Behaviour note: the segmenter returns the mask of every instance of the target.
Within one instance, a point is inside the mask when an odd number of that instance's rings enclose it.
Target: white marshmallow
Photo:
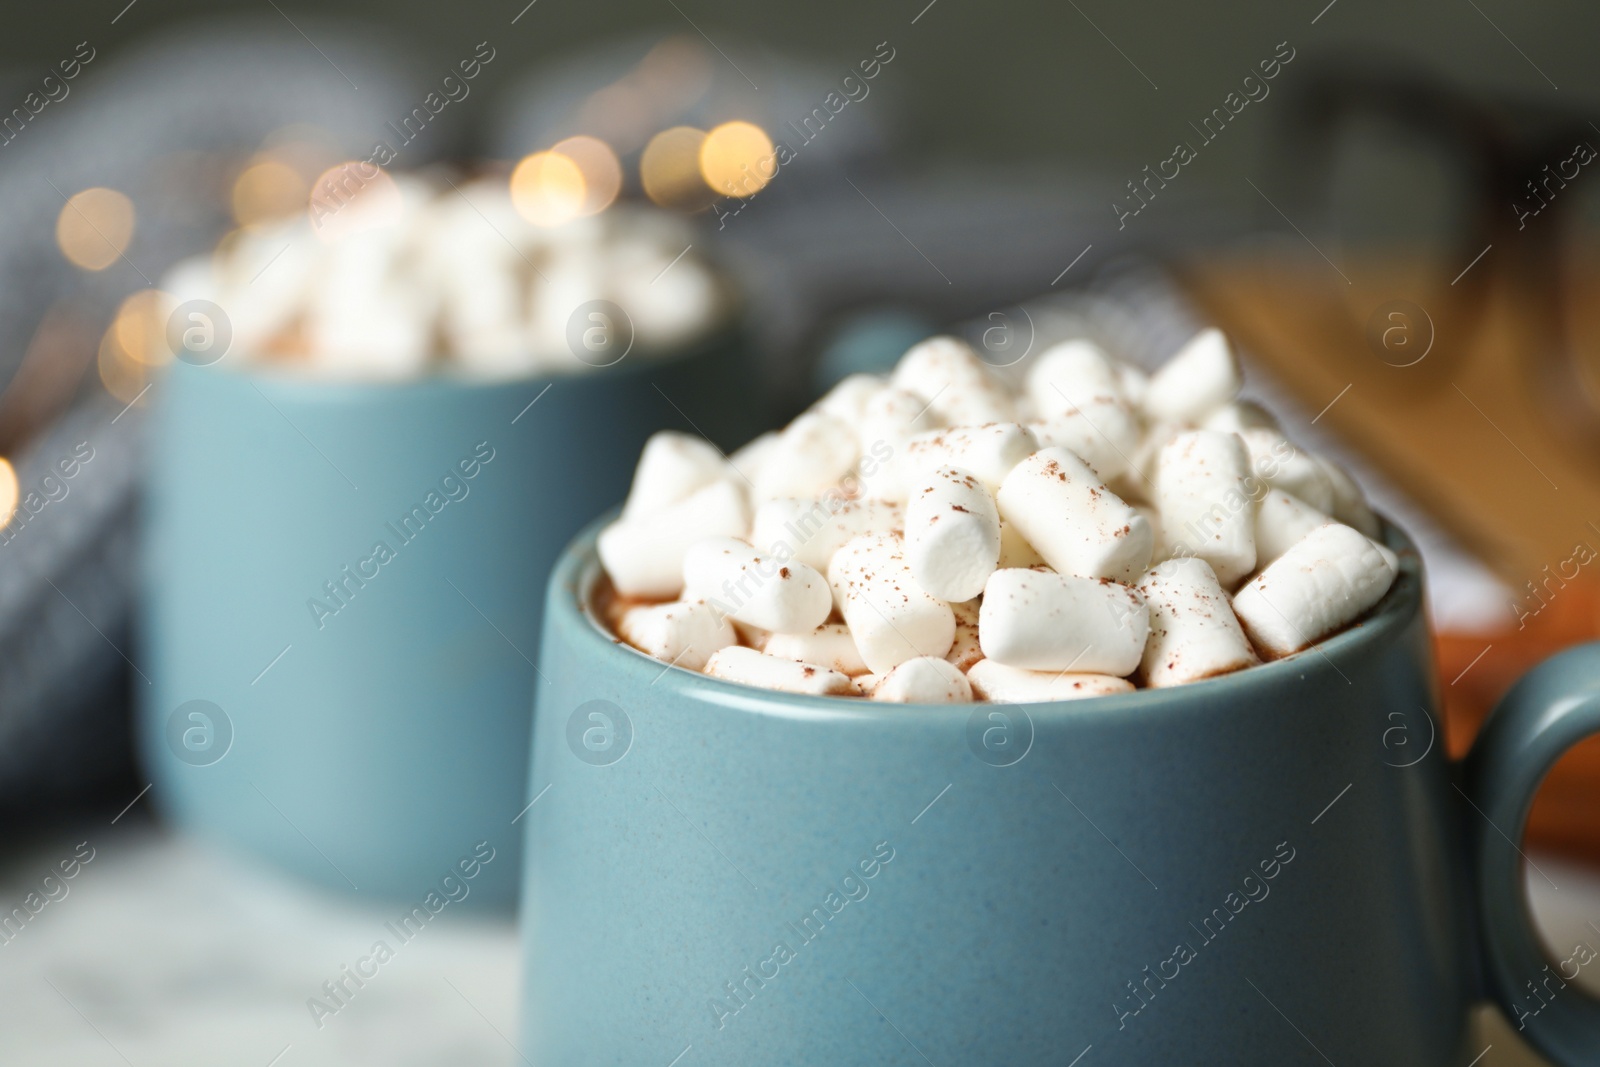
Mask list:
[[[1282,656],[1304,649],[1357,618],[1378,602],[1388,590],[1397,573],[1397,564],[1366,536],[1342,523],[1328,523],[1309,533],[1234,595],[1233,609],[1254,643],[1265,655]]]
[[[672,262],[693,237],[677,220],[615,207],[601,216],[576,219],[551,229],[532,228],[520,219],[498,229],[521,236],[528,251],[517,262],[539,262],[543,277],[535,275],[528,285],[529,314],[524,335],[538,366],[551,370],[584,370],[568,347],[567,330],[571,314],[584,302],[602,296],[625,308],[635,336],[635,349],[651,354],[675,350],[695,334],[704,333],[720,314],[725,303],[722,284],[695,256]],[[612,325],[599,313],[590,314],[589,321],[610,336]],[[502,191],[496,201],[506,200]]]
[[[1153,552],[1158,552],[1161,544],[1158,525],[1155,521],[1156,515],[1153,506],[1148,498],[1154,495],[1154,485],[1145,483],[1134,471],[1129,471],[1117,477],[1105,480],[1108,488],[1117,496],[1145,517],[1146,521],[1151,523]]]
[[[890,384],[895,388],[915,393],[926,400],[942,389],[952,388],[975,376],[984,373],[983,365],[970,345],[960,338],[949,335],[936,335],[915,343],[897,361],[890,377]]]
[[[1258,505],[1255,518],[1256,566],[1263,569],[1282,556],[1286,551],[1314,529],[1332,520],[1328,514],[1311,506],[1288,492],[1275,489],[1265,495]]]
[[[1065,411],[1106,400],[1123,401],[1120,376],[1115,361],[1094,342],[1084,339],[1071,339],[1051,346],[1038,356],[1029,371],[1026,384],[1027,392],[1036,412],[1044,419]]]
[[[964,672],[984,657],[981,646],[979,626],[980,618],[980,601],[973,600],[949,604],[956,622],[955,636],[945,659]]]
[[[1000,553],[997,568],[1026,568],[1045,564],[1045,560],[1033,549],[1012,524],[1002,518],[1000,522],[1000,536],[1001,542]]]
[[[1015,410],[1008,394],[969,345],[956,337],[938,336],[920,342],[901,356],[891,377],[892,386],[917,394],[950,425],[981,425],[994,422],[1015,421]]]
[[[1134,503],[1133,506],[1151,526],[1154,542],[1158,547],[1166,544],[1161,526],[1159,512],[1154,506],[1144,503]]]
[[[906,660],[920,656],[944,656],[954,641],[955,621],[951,608],[921,588],[906,561],[900,536],[876,535],[853,539],[840,548],[830,564],[828,576],[837,604],[866,665],[875,673],[885,673]]]
[[[1142,673],[1148,686],[1157,688],[1183,684],[1235,671],[1259,662],[1232,609],[1228,598],[1208,564],[1197,558],[1181,558],[1157,563],[1145,574],[1138,587],[1148,603],[1150,634],[1142,655]]]
[[[955,467],[970,472],[992,493],[997,491],[1006,474],[1016,465],[1039,448],[1040,443],[1031,430],[1017,423],[992,423],[987,425],[956,427],[919,434],[909,440],[905,447],[905,465],[908,473],[924,474],[942,467]]]
[[[1154,499],[1161,450],[1184,431],[1181,427],[1168,423],[1149,426],[1134,452],[1129,455],[1133,464],[1127,479],[1139,485],[1147,501]]]
[[[751,541],[757,548],[780,556],[789,555],[822,573],[826,573],[834,553],[851,538],[872,534],[890,534],[904,526],[904,510],[901,505],[873,499],[847,500],[829,494],[819,500],[786,498],[764,502],[755,512]]]
[[[1073,340],[1054,346],[1041,355],[1028,377],[1028,393],[1040,423],[1033,428],[1042,446],[1063,446],[1071,449],[1092,466],[1104,481],[1126,472],[1140,439],[1140,421],[1121,391],[1121,376],[1113,360],[1091,341]]]
[[[886,382],[881,376],[855,372],[840,380],[812,405],[811,410],[833,417],[852,426],[860,425],[868,401],[884,389]]]
[[[1332,507],[1333,493],[1331,480],[1320,463],[1309,452],[1298,448],[1278,431],[1262,428],[1247,428],[1237,432],[1247,449],[1251,469],[1255,475],[1273,487],[1290,493],[1313,507],[1326,512]]]
[[[1149,633],[1149,620],[1144,598],[1137,590],[1113,581],[1081,578],[1046,571],[1010,569],[993,572],[985,586],[980,613],[980,643],[986,658],[1010,666],[1034,670],[1075,671],[1125,676],[1136,670]]]
[[[659,431],[650,437],[641,453],[622,514],[625,520],[642,518],[662,511],[714,481],[724,478],[738,478],[715,447],[700,437],[673,431]]]
[[[1218,408],[1235,397],[1242,386],[1242,370],[1228,340],[1219,330],[1208,328],[1200,331],[1177,352],[1150,380],[1144,401],[1145,412],[1153,420],[1196,426]]]
[[[500,378],[535,374],[539,367],[523,337],[520,290],[514,270],[501,268],[491,263],[479,262],[452,275],[450,285],[444,289],[439,330],[447,350],[468,375],[481,378]]]
[[[784,497],[801,497],[814,496],[835,485],[853,469],[859,455],[854,432],[849,425],[830,416],[812,412],[803,414],[788,425],[761,464],[755,482],[757,497],[762,500]]]
[[[971,473],[954,467],[941,467],[913,487],[905,512],[906,559],[922,588],[942,600],[956,602],[968,600],[982,593],[985,582],[997,566],[1001,548],[999,511],[988,489]]]
[[[539,274],[529,276],[526,282],[530,315],[524,327],[524,342],[539,366],[553,370],[565,364],[571,369],[580,371],[587,365],[569,346],[568,323],[584,303],[604,288],[602,258],[591,248],[570,247],[546,252],[550,256]],[[597,309],[586,313],[586,327],[580,335],[580,342],[594,360],[607,361],[615,354],[605,350],[619,327],[610,314]]]
[[[1254,505],[1246,480],[1250,473],[1246,447],[1237,435],[1201,430],[1179,434],[1160,454],[1157,476],[1157,496],[1166,557],[1191,555],[1206,560],[1222,585],[1231,588],[1255,568]]]
[[[685,552],[683,570],[686,599],[704,599],[717,610],[745,624],[776,633],[809,633],[825,622],[832,609],[832,595],[825,578],[814,569],[797,561],[783,562],[773,556],[761,554],[744,541],[729,537],[715,537],[697,542]]]
[[[1116,407],[1101,408],[1088,407],[1057,415],[1046,421],[1029,424],[1041,447],[1065,447],[1084,459],[1103,481],[1111,481],[1133,471],[1133,459],[1140,441],[1137,425]]]
[[[972,701],[972,689],[965,675],[956,667],[943,659],[931,657],[917,657],[901,663],[875,682],[870,697],[875,701],[917,704],[966,703]]]
[[[712,656],[705,669],[706,674],[729,681],[762,688],[809,695],[860,696],[860,690],[848,676],[823,666],[801,663],[739,646],[730,646],[720,650]]]
[[[907,444],[914,436],[941,427],[944,422],[927,401],[914,393],[890,386],[869,398],[864,407],[858,435],[859,449],[864,458],[860,468],[864,496],[902,504],[906,498],[905,473]],[[864,457],[869,457],[874,461],[869,464]]]
[[[827,667],[853,677],[866,674],[867,670],[848,628],[843,623],[826,623],[809,633],[775,633],[768,637],[762,650],[771,655]]]
[[[1081,458],[1066,448],[1055,447],[1042,449],[1016,466],[1003,482],[997,498],[1000,513],[1052,567],[1063,574],[1132,581],[1148,566],[1153,548],[1153,531],[1140,513],[1109,490]]]
[[[449,350],[464,368],[476,376],[505,376],[531,372],[533,366],[523,330],[523,289],[519,251],[479,217],[464,194],[439,199],[428,205],[420,271],[441,292],[440,331]],[[488,197],[503,200],[495,191]]]
[[[211,260],[215,265],[215,292],[200,294],[227,308],[233,332],[232,346],[247,357],[258,357],[303,314],[308,293],[325,272],[324,257],[327,247],[313,236],[305,218],[299,217],[289,221],[238,230]],[[164,281],[161,288],[183,298],[182,278],[170,288]]]
[[[442,294],[407,269],[407,262],[415,257],[418,234],[414,226],[414,214],[404,210],[392,219],[366,196],[358,196],[334,216],[353,227],[321,250],[317,283],[304,290],[304,335],[309,366],[328,378],[386,378],[409,377],[421,374],[436,351],[434,327]],[[368,217],[373,224],[363,228],[356,220]],[[285,264],[275,264],[271,271],[285,270]],[[414,186],[401,192],[421,193]]]
[[[159,290],[170,295],[175,303],[181,303],[191,300],[202,299],[215,301],[220,294],[221,283],[212,255],[194,255],[179,261],[171,266],[160,282]]]
[[[728,462],[737,472],[736,477],[746,486],[754,486],[760,470],[779,444],[779,434],[774,431],[767,431],[754,438],[728,456]]]
[[[618,634],[630,645],[658,659],[692,670],[701,670],[715,651],[739,642],[733,626],[702,601],[679,601],[665,604],[635,606],[625,611],[618,623]]]
[[[702,262],[690,256],[673,263],[683,245],[666,245],[633,237],[616,239],[598,249],[603,281],[615,303],[626,309],[640,346],[654,352],[669,351],[701,333],[718,317],[724,298],[722,281]]]
[[[946,424],[923,397],[912,391],[888,384],[864,400],[862,408],[859,438],[862,452],[866,452],[871,441],[868,431],[879,430],[882,437],[897,446],[914,436],[941,428]]]
[[[1037,671],[1007,666],[986,658],[970,668],[967,677],[975,695],[993,703],[1038,703],[1073,700],[1131,692],[1135,688],[1126,679],[1108,675]]]
[[[314,288],[305,312],[304,329],[309,351],[308,362],[321,376],[338,380],[358,378],[393,379],[421,376],[434,350],[428,309],[415,290],[389,279],[387,263],[378,256],[353,253],[335,256],[322,277],[322,284]]]
[[[1149,385],[1150,378],[1143,370],[1130,363],[1120,360],[1116,362],[1117,381],[1121,394],[1128,403],[1136,409],[1142,409]]]
[[[1333,517],[1308,505],[1291,494],[1275,490],[1262,499],[1256,513],[1257,571],[1265,568],[1311,531],[1324,524],[1336,521]],[[1374,545],[1391,565],[1398,568],[1398,558],[1385,544],[1374,538]]]
[[[427,373],[442,355],[469,379],[586,371],[567,347],[568,316],[580,303],[603,296],[628,309],[638,349],[648,356],[673,351],[694,336],[706,334],[727,307],[724,282],[698,257],[679,257],[694,235],[679,221],[660,213],[618,208],[551,229],[534,228],[518,215],[504,181],[474,181],[442,194],[430,183],[398,172],[362,191],[333,215],[313,222],[303,215],[230,234],[213,258],[216,291],[205,295],[229,309],[235,348],[248,360],[277,361],[329,378],[389,379]],[[194,288],[179,275],[184,292]]]
[[[1242,433],[1247,430],[1264,429],[1282,433],[1282,427],[1276,417],[1254,400],[1238,399],[1217,408],[1203,420],[1200,428],[1227,433]]]
[[[692,544],[711,537],[737,537],[747,534],[750,516],[744,493],[724,479],[698,490],[675,505],[641,520],[619,520],[607,526],[598,537],[598,550],[603,565],[620,596],[656,599],[673,599],[681,591],[684,556]]]
[[[1362,489],[1342,466],[1327,457],[1316,456],[1316,460],[1329,478],[1332,490],[1331,514],[1339,521],[1356,529],[1375,541],[1381,538],[1381,525],[1367,503]]]
[[[765,652],[770,641],[775,635],[766,630],[753,626],[730,617],[729,620],[739,638],[739,643],[751,648]]]

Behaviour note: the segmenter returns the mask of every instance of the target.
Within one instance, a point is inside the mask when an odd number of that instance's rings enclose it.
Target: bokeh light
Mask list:
[[[98,353],[97,368],[102,384],[110,394],[123,404],[131,404],[140,397],[148,384],[151,368],[132,357],[123,347],[118,336],[117,324],[113,322],[106,330],[101,340]]]
[[[624,80],[604,87],[589,96],[577,113],[577,121],[582,127],[593,131],[623,154],[629,154],[639,149],[645,142],[651,130],[653,109],[644,93]]]
[[[160,366],[170,362],[174,356],[165,340],[165,328],[167,319],[177,305],[176,299],[167,293],[152,288],[133,293],[123,301],[113,321],[111,330],[116,342],[126,356],[145,366]]]
[[[719,194],[740,197],[752,196],[766,186],[777,173],[778,163],[772,141],[760,127],[745,121],[732,121],[717,126],[708,133],[699,150],[699,168],[706,185]]]
[[[242,171],[233,184],[231,198],[233,216],[239,225],[250,225],[290,215],[302,210],[307,202],[308,190],[305,180],[295,168],[280,160],[267,158],[256,161]]]
[[[644,91],[660,118],[664,119],[698,102],[710,89],[713,78],[712,56],[700,39],[685,34],[670,36],[657,43],[640,61],[631,79]]]
[[[576,161],[564,154],[547,151],[531,154],[518,163],[510,178],[510,193],[514,208],[523,218],[539,226],[555,226],[582,215],[588,196],[584,173]]]
[[[640,175],[644,190],[651,200],[660,206],[682,210],[693,210],[707,206],[712,197],[700,171],[700,150],[707,136],[704,131],[686,126],[676,126],[656,134],[644,149],[640,159]]]
[[[0,527],[7,525],[16,512],[20,497],[19,481],[12,465],[8,460],[0,457]]]
[[[309,195],[309,217],[314,234],[325,242],[334,244],[350,234],[398,222],[403,212],[402,194],[395,180],[380,167],[365,161],[345,161],[325,170],[311,185]]]
[[[629,156],[644,146],[652,131],[689,116],[690,110],[708,93],[713,81],[712,57],[701,40],[687,35],[672,35],[656,43],[628,74],[590,94],[575,114],[577,125],[608,143],[620,156]]]
[[[585,187],[585,197],[578,214],[585,215],[596,214],[608,207],[618,196],[622,183],[622,169],[616,153],[603,141],[595,137],[579,135],[565,139],[554,145],[551,151],[572,161],[579,168]]]
[[[62,253],[71,263],[85,270],[100,271],[115,263],[129,247],[135,229],[135,211],[127,195],[110,188],[92,187],[70,197],[58,216],[56,228],[57,243]]]

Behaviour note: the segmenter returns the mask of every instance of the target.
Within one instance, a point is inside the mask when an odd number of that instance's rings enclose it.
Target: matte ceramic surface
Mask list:
[[[157,386],[152,477],[148,496],[146,616],[141,654],[140,748],[159,809],[181,826],[240,845],[325,884],[403,900],[418,900],[479,841],[490,841],[498,854],[471,885],[474,901],[514,901],[522,828],[511,823],[524,803],[534,664],[545,581],[554,559],[579,527],[624,493],[643,440],[656,428],[698,426],[726,445],[740,443],[761,421],[737,338],[728,337],[672,360],[632,359],[578,376],[487,384],[437,378],[391,385],[338,385],[180,364]]]
[[[1469,1046],[1468,1007],[1480,993],[1480,958],[1507,989],[1531,960],[1481,952],[1468,871],[1476,862],[1497,939],[1525,949],[1531,936],[1510,863],[1460,793],[1442,748],[1418,560],[1400,535],[1404,573],[1371,617],[1315,649],[1257,669],[1181,688],[1078,703],[910,707],[781,695],[669,669],[614,642],[579,608],[597,574],[592,529],[571,547],[552,576],[535,725],[522,910],[526,973],[522,1054],[543,1063],[736,1065],[1109,1064],[1341,1064],[1464,1067],[1482,1050]],[[1481,798],[1505,790],[1502,825],[1515,834],[1535,772],[1570,736],[1556,738],[1529,763],[1514,755],[1492,727]],[[1553,693],[1595,688],[1597,654],[1591,649],[1522,702],[1548,708]],[[1566,1063],[1594,1063],[1594,1005],[1569,989],[1571,1050]],[[1494,767],[1494,753],[1518,766],[1518,777]]]

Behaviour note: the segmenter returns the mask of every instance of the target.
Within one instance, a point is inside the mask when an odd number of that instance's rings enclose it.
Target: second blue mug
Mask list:
[[[727,448],[740,443],[763,423],[742,333],[729,331],[688,351],[655,360],[640,356],[577,376],[486,383],[441,377],[394,384],[338,384],[181,363],[157,386],[146,537],[147,583],[142,651],[137,655],[140,749],[159,809],[181,827],[227,841],[326,885],[398,899],[420,898],[478,841],[489,840],[498,856],[472,883],[474,900],[508,904],[514,899],[526,778],[530,694],[542,684],[535,663],[544,583],[558,552],[580,526],[625,492],[643,441],[656,428],[702,429]]]

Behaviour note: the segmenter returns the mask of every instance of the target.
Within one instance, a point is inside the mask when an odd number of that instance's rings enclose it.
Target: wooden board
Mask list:
[[[1491,285],[1471,303],[1478,319],[1452,332],[1447,313],[1434,309],[1439,325],[1433,349],[1416,366],[1395,367],[1374,352],[1363,330],[1369,310],[1335,269],[1319,258],[1266,254],[1215,258],[1180,265],[1180,277],[1205,312],[1266,366],[1313,413],[1340,397],[1320,419],[1391,478],[1517,590],[1569,559],[1580,539],[1600,552],[1600,449],[1587,447],[1561,431],[1548,396],[1537,387],[1532,350],[1542,343],[1528,331],[1550,325],[1529,319],[1545,312],[1502,285]],[[1378,293],[1418,291],[1416,283],[1399,276],[1389,287],[1352,268],[1375,311]]]

